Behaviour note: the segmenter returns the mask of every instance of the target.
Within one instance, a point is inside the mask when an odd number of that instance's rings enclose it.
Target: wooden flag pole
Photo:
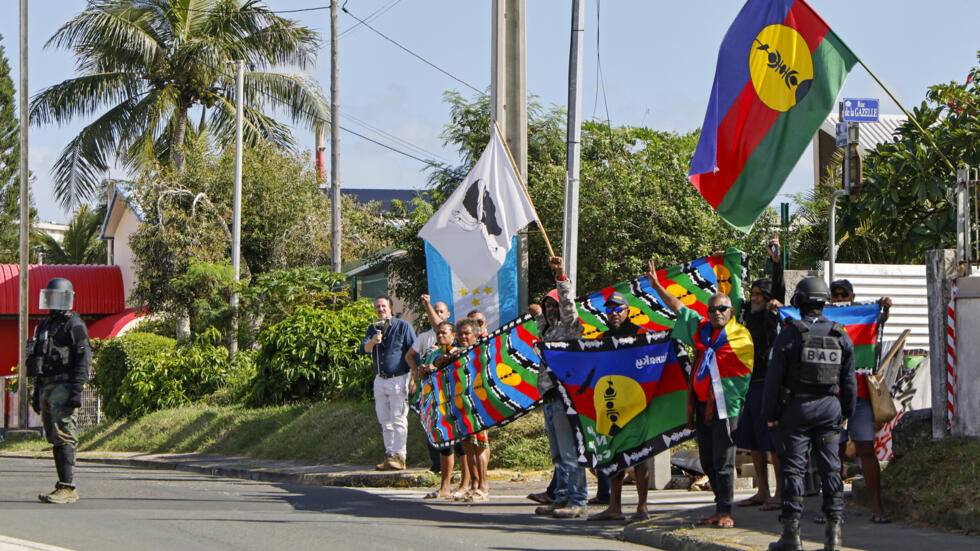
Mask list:
[[[521,175],[521,172],[498,125],[494,119],[493,124],[504,146],[510,161],[514,169],[522,189],[531,207],[540,230],[544,238],[550,257],[556,256],[549,239],[531,198]]]
[[[956,169],[949,159],[942,152],[932,138],[930,133],[922,127],[919,123],[904,107],[892,93],[884,84],[867,66],[864,62],[858,59],[858,62],[878,84],[902,111],[907,117],[922,133],[931,145],[935,148],[937,153],[955,174]]]

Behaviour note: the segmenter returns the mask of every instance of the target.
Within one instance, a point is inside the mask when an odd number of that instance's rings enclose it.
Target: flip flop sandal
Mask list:
[[[731,517],[727,517],[718,520],[714,525],[718,528],[725,529],[734,528],[734,521]]]
[[[609,515],[604,512],[601,512],[587,517],[587,521],[599,522],[620,521],[625,520],[625,515]]]
[[[698,519],[695,523],[699,526],[716,526],[718,522],[714,517],[703,517],[705,518]]]
[[[445,497],[447,498],[451,496],[440,496],[438,490],[433,490],[426,494],[423,498],[424,499],[436,499],[441,497]]]
[[[474,502],[489,502],[490,498],[489,494],[480,490],[475,490],[475,491],[462,500],[470,503]]]
[[[887,524],[893,522],[887,515],[881,514],[877,514],[873,513],[870,518],[870,522],[878,524]]]
[[[633,514],[630,518],[630,522],[636,522],[646,520],[650,518],[649,512],[639,513],[639,512]]]

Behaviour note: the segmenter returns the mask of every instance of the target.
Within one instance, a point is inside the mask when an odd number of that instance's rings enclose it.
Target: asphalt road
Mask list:
[[[406,549],[488,549],[505,550],[650,549],[614,539],[623,526],[603,526],[576,520],[563,521],[529,515],[533,508],[519,488],[503,488],[490,503],[476,505],[423,501],[419,490],[366,490],[265,483],[171,471],[145,470],[85,463],[80,465],[76,479],[82,499],[73,505],[57,506],[40,503],[36,494],[52,490],[55,480],[52,461],[0,458],[0,536],[83,551],[204,550]],[[0,550],[19,548],[11,545],[0,538]]]

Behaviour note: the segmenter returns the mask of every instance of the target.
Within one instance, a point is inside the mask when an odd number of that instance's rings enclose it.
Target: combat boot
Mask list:
[[[54,491],[49,494],[39,494],[38,498],[41,502],[56,504],[67,504],[75,502],[80,498],[74,486],[58,483]]]
[[[391,466],[394,465],[392,455],[386,454],[384,461],[376,465],[375,470],[382,471],[391,470]]]
[[[825,531],[825,538],[824,551],[840,551],[842,547],[842,519],[828,518],[828,522]]]
[[[790,517],[779,517],[783,527],[783,532],[779,540],[769,545],[769,551],[802,551],[803,548],[799,533],[799,517],[795,515]]]
[[[393,457],[397,468],[394,470],[403,470],[407,469],[407,461],[405,456],[401,454],[395,454]]]
[[[553,515],[556,510],[561,509],[567,507],[568,501],[564,499],[562,499],[547,505],[543,505],[535,508],[535,515],[549,516]]]

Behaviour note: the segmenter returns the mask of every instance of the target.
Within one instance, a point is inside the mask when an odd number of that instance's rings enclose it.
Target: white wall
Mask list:
[[[135,258],[129,243],[130,236],[136,231],[140,222],[130,208],[123,208],[119,223],[115,230],[113,248],[114,262],[121,270],[126,301],[128,307],[130,297],[137,283],[136,275]]]

